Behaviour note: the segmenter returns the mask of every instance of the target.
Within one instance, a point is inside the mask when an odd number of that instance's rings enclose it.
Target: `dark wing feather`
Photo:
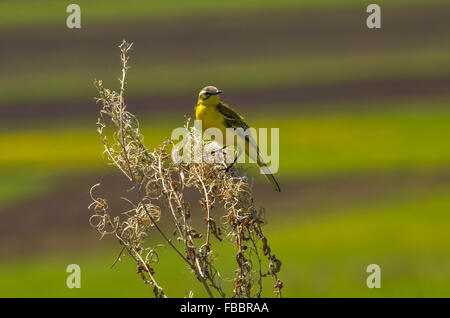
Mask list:
[[[242,128],[245,130],[249,128],[249,125],[245,121],[243,117],[226,104],[220,102],[217,106],[218,111],[224,116],[224,122],[226,127],[231,128]],[[276,191],[280,192],[280,188],[276,180],[272,174],[264,161],[263,161],[259,151],[259,147],[253,141],[253,143],[257,150],[258,155],[257,159],[257,163],[260,167],[266,171],[264,174],[265,176],[274,187]],[[250,139],[249,135],[245,135],[245,138],[248,143],[246,147],[252,143]],[[248,149],[246,149],[246,153],[248,153]]]
[[[221,102],[217,105],[218,112],[219,111],[224,117],[224,122],[226,127],[229,128],[242,128],[245,130],[249,128],[249,126],[245,121],[245,119],[229,106],[228,105]],[[249,135],[245,135],[245,140],[250,143],[254,144],[259,154],[259,147],[254,142],[252,143],[250,139]]]
[[[227,128],[243,128],[244,130],[249,128],[248,124],[247,124],[242,116],[241,116],[235,111],[232,108],[225,104],[220,102],[217,106],[218,111],[224,116],[224,122]]]

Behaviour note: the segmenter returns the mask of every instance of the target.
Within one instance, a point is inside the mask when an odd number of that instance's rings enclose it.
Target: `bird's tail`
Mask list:
[[[258,151],[258,159],[257,163],[264,175],[267,179],[272,185],[276,191],[281,192],[280,186],[279,185],[269,168],[268,168],[266,164],[259,153]]]
[[[262,157],[260,153],[259,148],[256,143],[251,136],[248,135],[244,137],[246,142],[245,147],[245,151],[248,156],[257,163],[258,166],[260,167],[261,171],[267,179],[272,185],[276,191],[281,192],[280,187],[274,176]]]

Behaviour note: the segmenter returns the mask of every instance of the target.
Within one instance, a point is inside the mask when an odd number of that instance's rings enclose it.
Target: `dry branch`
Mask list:
[[[122,212],[121,217],[111,217],[106,199],[94,197],[93,192],[99,184],[91,188],[92,203],[90,207],[93,211],[90,221],[91,226],[97,229],[102,238],[106,235],[114,235],[122,247],[122,251],[127,253],[137,264],[137,272],[145,283],[152,284],[155,297],[166,297],[165,292],[154,276],[159,259],[156,247],[145,246],[148,236],[156,232],[190,268],[209,296],[214,297],[213,291],[225,298],[221,276],[214,264],[214,252],[211,241],[214,236],[220,244],[223,238],[222,232],[235,242],[237,267],[233,293],[233,297],[261,297],[264,276],[273,276],[275,281],[275,294],[281,298],[282,282],[277,278],[281,263],[272,253],[261,227],[264,223],[264,211],[255,207],[251,188],[242,170],[234,167],[225,172],[226,163],[223,155],[221,160],[203,160],[199,162],[175,162],[170,154],[174,151],[180,152],[169,139],[150,152],[146,147],[136,117],[128,111],[125,101],[126,79],[131,44],[123,41],[120,47],[121,51],[122,73],[119,93],[104,87],[101,81],[95,82],[99,95],[96,99],[102,106],[97,123],[97,129],[104,146],[104,153],[107,163],[116,167],[126,176],[137,195],[138,203],[123,197],[130,205],[130,210]],[[192,146],[189,150],[197,153],[202,158],[224,150],[217,144],[204,141],[187,119],[185,142]],[[205,236],[192,225],[191,214],[199,211],[190,209],[193,204],[185,199],[186,188],[196,188],[201,197],[200,206],[204,213],[205,229]],[[163,215],[171,219],[176,229],[175,238],[165,233],[158,224]],[[213,217],[213,209],[216,213],[217,207],[221,207],[225,212],[221,217]],[[268,270],[264,272],[262,255],[267,256]],[[252,267],[255,258],[258,264],[257,270]]]

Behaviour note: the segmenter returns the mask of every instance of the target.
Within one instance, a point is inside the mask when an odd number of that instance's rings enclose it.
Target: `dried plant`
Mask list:
[[[198,162],[174,162],[170,153],[179,151],[169,139],[150,152],[146,147],[136,117],[128,111],[124,98],[129,55],[132,45],[124,41],[119,47],[121,51],[122,71],[119,93],[104,87],[102,81],[94,81],[100,95],[96,99],[102,106],[97,123],[98,131],[104,146],[104,154],[108,163],[117,167],[128,179],[138,198],[138,202],[133,202],[127,198],[122,198],[130,203],[130,209],[115,217],[110,214],[106,199],[94,197],[93,191],[99,184],[91,188],[92,204],[88,207],[94,211],[89,221],[91,226],[97,229],[102,238],[106,235],[113,235],[122,246],[122,252],[126,252],[136,263],[138,273],[145,283],[152,284],[155,297],[166,297],[164,290],[154,276],[159,259],[156,247],[148,247],[147,237],[158,234],[189,267],[210,297],[217,295],[225,297],[221,276],[214,264],[215,259],[212,244],[213,236],[219,245],[224,237],[235,241],[237,268],[235,272],[233,297],[260,297],[263,289],[263,277],[272,276],[275,282],[274,291],[277,296],[281,297],[282,284],[278,277],[281,263],[272,252],[262,230],[264,222],[264,210],[255,208],[252,191],[244,171],[236,167],[226,170],[224,149],[212,142],[205,142],[188,120],[185,125],[186,133],[185,141],[193,152],[198,152],[205,159],[210,155],[219,160],[202,160]],[[187,188],[196,189],[201,197],[199,203],[202,211],[195,210],[184,196]],[[162,216],[169,218],[176,228],[175,237],[164,232],[159,223]],[[202,213],[205,226],[203,234],[194,228],[191,216],[194,212]],[[213,216],[213,209],[216,213],[224,211],[220,216]],[[268,262],[268,269],[263,268],[264,262]]]

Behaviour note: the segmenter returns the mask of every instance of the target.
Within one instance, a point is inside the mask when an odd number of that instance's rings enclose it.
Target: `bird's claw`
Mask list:
[[[228,173],[234,164],[233,164],[229,165],[229,166],[225,168],[221,168],[220,171],[226,171],[224,172]]]

